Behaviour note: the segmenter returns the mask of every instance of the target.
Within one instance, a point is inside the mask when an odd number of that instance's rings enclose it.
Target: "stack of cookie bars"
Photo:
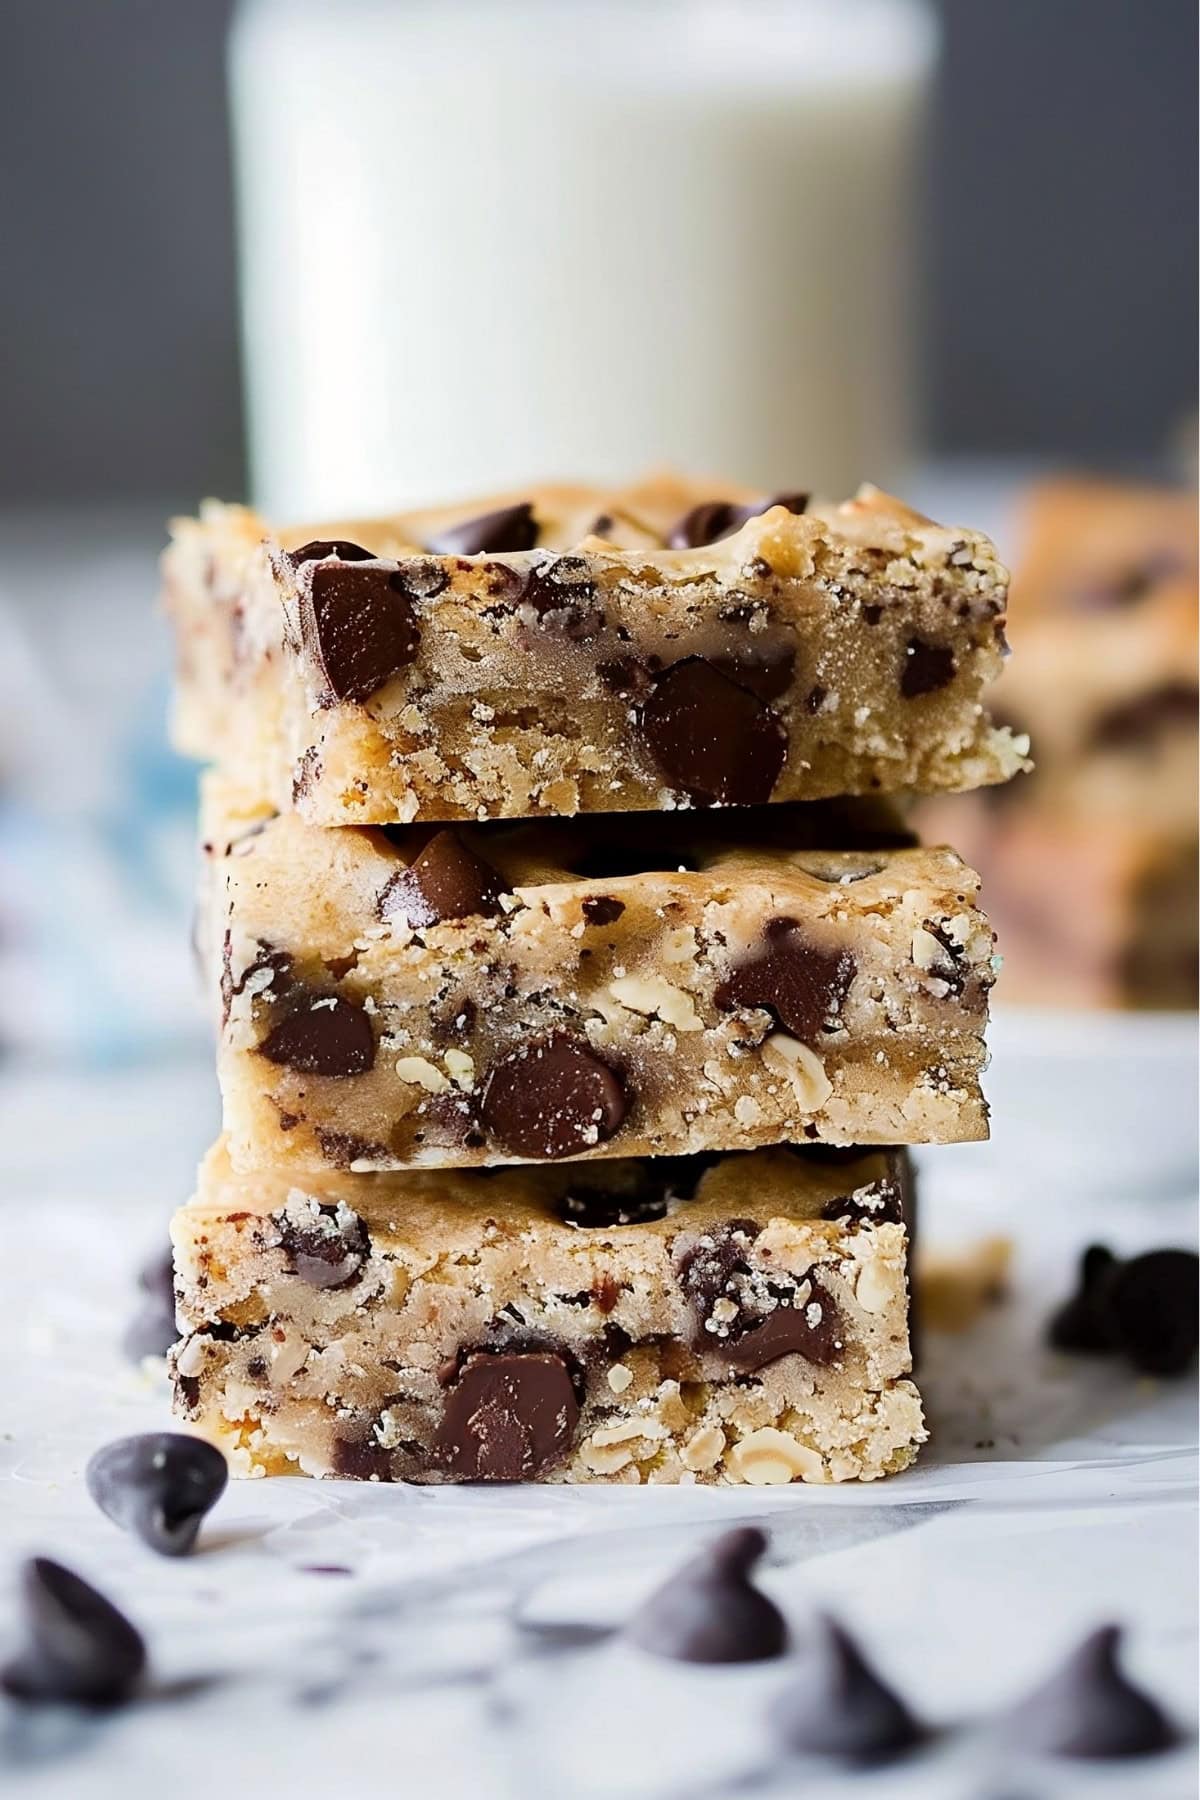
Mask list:
[[[1002,667],[1006,575],[985,538],[938,526],[872,489],[839,506],[661,478],[616,493],[558,486],[491,504],[276,533],[246,509],[215,506],[176,526],[164,573],[179,649],[176,742],[215,767],[204,779],[199,950],[216,1022],[225,1130],[173,1227],[181,1339],[172,1356],[178,1413],[225,1447],[235,1472],[392,1479],[767,1483],[872,1478],[906,1467],[925,1435],[908,1334],[909,1144],[981,1139],[988,1126],[979,1083],[995,946],[972,872],[952,851],[914,843],[895,798],[999,782],[1024,766],[1026,744],[988,720],[983,693]]]

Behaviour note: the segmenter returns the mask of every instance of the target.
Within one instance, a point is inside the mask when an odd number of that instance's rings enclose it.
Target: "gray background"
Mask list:
[[[929,315],[932,444],[938,449],[1062,453],[1105,464],[1153,459],[1194,404],[1196,341],[1196,27],[1193,0],[941,0],[946,43],[933,146]],[[164,497],[190,504],[201,491],[235,496],[244,489],[222,48],[230,0],[0,0],[6,73],[0,119],[0,502]]]

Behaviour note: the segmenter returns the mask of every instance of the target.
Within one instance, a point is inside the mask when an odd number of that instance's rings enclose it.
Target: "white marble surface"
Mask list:
[[[1193,1239],[1195,1039],[1190,1020],[999,1020],[991,1088],[999,1123],[992,1145],[925,1153],[928,1235],[940,1242],[1011,1230],[1018,1244],[1015,1297],[968,1338],[930,1338],[922,1379],[936,1436],[920,1466],[892,1482],[859,1488],[764,1490],[425,1490],[283,1480],[237,1485],[224,1496],[191,1560],[164,1562],[121,1534],[91,1507],[80,1480],[87,1454],[110,1437],[166,1423],[163,1385],[122,1362],[115,1344],[132,1299],[131,1269],[155,1245],[214,1122],[210,1074],[197,1058],[87,1075],[15,1065],[0,1083],[4,1248],[0,1264],[0,1354],[5,1372],[0,1468],[0,1574],[7,1590],[21,1556],[38,1550],[63,1559],[107,1590],[146,1630],[154,1669],[149,1698],[110,1719],[0,1710],[0,1786],[33,1798],[210,1800],[222,1787],[271,1796],[627,1796],[658,1800],[854,1792],[931,1800],[1194,1794],[1194,1746],[1134,1767],[1022,1766],[985,1729],[987,1715],[1023,1689],[1086,1628],[1109,1618],[1126,1623],[1128,1665],[1193,1728],[1195,1681],[1195,1384],[1139,1381],[1111,1365],[1055,1357],[1039,1345],[1044,1314],[1069,1285],[1078,1247],[1097,1236],[1121,1249]],[[778,1760],[762,1728],[763,1711],[790,1667],[688,1670],[628,1650],[604,1630],[709,1533],[750,1518],[767,1524],[773,1543],[763,1582],[786,1610],[798,1645],[817,1604],[850,1621],[885,1670],[932,1721],[958,1728],[903,1767],[853,1777]]]

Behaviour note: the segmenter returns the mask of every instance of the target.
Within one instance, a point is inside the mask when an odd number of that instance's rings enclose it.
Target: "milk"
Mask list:
[[[657,0],[340,0],[244,0],[232,30],[231,67],[248,413],[254,499],[275,516],[329,515],[516,486],[547,476],[620,480],[655,464],[726,474],[767,489],[804,486],[843,496],[862,479],[897,481],[916,438],[913,300],[921,129],[936,44],[932,20],[917,0]]]

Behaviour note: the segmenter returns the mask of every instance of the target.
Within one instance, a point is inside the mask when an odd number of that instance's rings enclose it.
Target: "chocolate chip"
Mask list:
[[[664,1218],[668,1210],[668,1196],[665,1188],[652,1189],[625,1193],[601,1188],[575,1187],[564,1194],[556,1207],[559,1217],[566,1223],[585,1230],[598,1229],[607,1230],[650,1222]]]
[[[957,666],[953,652],[947,647],[933,644],[918,637],[911,637],[908,642],[900,677],[900,692],[904,698],[914,698],[937,690],[949,684],[955,676]]]
[[[375,553],[349,540],[312,540],[299,548],[286,553],[293,568],[297,569],[306,563],[333,558],[342,562],[375,561]]]
[[[37,1557],[26,1563],[22,1572],[22,1603],[27,1643],[4,1669],[0,1680],[8,1694],[29,1702],[68,1702],[107,1707],[129,1700],[145,1669],[146,1653],[142,1636],[113,1604],[76,1574],[47,1558]]]
[[[389,1483],[393,1480],[391,1453],[380,1445],[371,1431],[364,1436],[354,1438],[346,1437],[335,1440],[332,1448],[331,1465],[333,1475],[348,1479]]]
[[[1001,1717],[1000,1728],[1004,1738],[1023,1753],[1100,1760],[1136,1757],[1163,1752],[1176,1741],[1176,1734],[1166,1714],[1149,1695],[1129,1681],[1120,1668],[1116,1657],[1122,1630],[1109,1624],[1088,1635],[1047,1680]]]
[[[881,604],[864,601],[861,605],[861,615],[865,624],[872,627],[878,624],[883,612],[883,608]]]
[[[1048,1339],[1057,1348],[1088,1353],[1124,1355],[1140,1372],[1168,1376],[1185,1372],[1196,1353],[1198,1336],[1197,1309],[1200,1298],[1200,1260],[1193,1252],[1169,1249],[1149,1252],[1122,1262],[1102,1245],[1091,1245],[1084,1253],[1080,1267],[1078,1288],[1052,1319]]]
[[[225,1458],[214,1446],[198,1438],[174,1433],[154,1433],[122,1439],[107,1445],[92,1455],[84,1474],[90,1497],[111,1520],[163,1555],[180,1556],[192,1550],[203,1518],[224,1491],[228,1473]]]
[[[816,1278],[811,1276],[794,1288],[787,1284],[775,1307],[756,1322],[752,1303],[725,1330],[725,1335],[706,1337],[705,1347],[745,1373],[754,1373],[786,1355],[797,1354],[816,1365],[827,1366],[840,1358],[846,1341],[840,1312],[832,1297]]]
[[[581,904],[581,910],[586,921],[592,926],[602,926],[615,922],[624,912],[626,904],[610,896],[591,896],[584,899]]]
[[[604,626],[604,613],[594,604],[597,589],[588,560],[578,557],[559,557],[529,570],[523,596],[524,602],[534,610],[545,625],[559,631],[574,641],[583,641],[596,635]]]
[[[269,989],[273,997],[280,997],[288,988],[294,958],[287,952],[276,948],[264,940],[259,940],[252,960],[244,966],[235,982],[232,971],[232,934],[226,931],[223,947],[223,962],[221,986],[223,1009],[223,1023],[228,1021],[233,997],[243,995],[251,977],[269,970],[269,979],[264,983],[254,982],[254,992],[261,993]]]
[[[1101,714],[1089,734],[1088,747],[1101,750],[1151,747],[1166,732],[1195,728],[1200,697],[1194,683],[1169,681]]]
[[[492,1137],[517,1156],[541,1159],[572,1155],[610,1139],[621,1126],[628,1108],[629,1098],[622,1077],[583,1042],[564,1033],[556,1033],[521,1047],[493,1066],[487,1077],[481,1104],[481,1120]]]
[[[768,1546],[765,1534],[755,1527],[742,1527],[725,1533],[674,1574],[639,1607],[625,1627],[625,1636],[640,1648],[655,1655],[691,1663],[728,1664],[761,1661],[782,1655],[787,1645],[787,1627],[778,1607],[750,1582],[750,1573]]]
[[[272,1216],[279,1233],[279,1245],[289,1259],[292,1271],[300,1280],[317,1289],[333,1289],[345,1287],[358,1278],[371,1252],[369,1233],[362,1219],[345,1203],[321,1205],[305,1201]]]
[[[762,948],[735,967],[714,992],[715,1004],[724,1011],[764,1008],[792,1035],[807,1045],[814,1045],[829,1022],[837,1018],[856,973],[855,959],[845,950],[825,950],[806,940],[796,920],[776,917],[767,924]]]
[[[387,1146],[376,1140],[367,1139],[356,1134],[330,1130],[318,1125],[315,1129],[323,1157],[333,1166],[342,1169],[349,1169],[353,1163],[360,1161],[381,1161],[387,1159],[389,1152]]]
[[[610,692],[626,698],[642,698],[650,691],[653,684],[653,672],[648,666],[632,656],[603,660],[597,664],[596,673],[599,680]]]
[[[370,1017],[362,1006],[341,996],[321,994],[311,989],[294,988],[288,998],[288,1010],[258,1046],[260,1054],[273,1063],[309,1074],[328,1077],[347,1077],[364,1073],[374,1067],[376,1044]]]
[[[852,1194],[833,1198],[822,1205],[821,1219],[874,1225],[888,1223],[903,1224],[905,1220],[903,1198],[898,1186],[892,1181],[884,1180],[859,1189]]]
[[[173,1252],[169,1244],[161,1255],[155,1258],[139,1272],[138,1283],[145,1297],[138,1311],[130,1323],[122,1340],[125,1353],[135,1363],[146,1357],[165,1356],[179,1337],[175,1316]]]
[[[539,528],[530,502],[523,502],[474,517],[445,528],[428,541],[427,548],[434,554],[456,556],[521,552],[533,548],[537,543]]]
[[[318,663],[331,699],[342,702],[363,702],[414,660],[419,649],[420,630],[403,574],[378,565],[349,565],[331,562],[315,564],[308,587],[301,595],[301,636],[306,649]]]
[[[390,878],[380,893],[377,904],[380,915],[417,929],[444,921],[479,916],[493,917],[500,911],[499,900],[507,885],[494,867],[470,848],[455,829],[438,830],[409,866]]]
[[[667,547],[673,549],[694,548],[709,544],[732,534],[751,519],[764,513],[774,506],[784,505],[794,515],[806,511],[809,495],[799,493],[782,493],[745,505],[727,501],[712,501],[699,504],[682,517],[669,531],[666,540]]]
[[[818,1614],[794,1680],[774,1701],[770,1717],[778,1737],[788,1749],[799,1754],[823,1756],[854,1763],[879,1763],[891,1759],[914,1747],[926,1734],[902,1699],[880,1678],[849,1634],[834,1619]]]
[[[765,702],[702,658],[688,658],[672,665],[655,679],[651,693],[637,709],[637,726],[654,760],[670,784],[702,804],[749,805],[768,800],[787,756],[788,736],[781,722]]]
[[[749,1251],[761,1228],[751,1220],[730,1220],[679,1246],[675,1253],[675,1275],[694,1315],[693,1347],[717,1355],[749,1374],[788,1354],[799,1354],[815,1364],[828,1365],[840,1355],[845,1341],[839,1308],[817,1278],[809,1273],[797,1282],[750,1262]]]
[[[560,1355],[545,1351],[473,1352],[460,1364],[448,1392],[434,1447],[434,1458],[440,1466],[461,1480],[514,1481],[528,1479],[557,1462],[570,1446],[580,1411],[567,1363]]]
[[[780,643],[772,646],[748,648],[736,655],[715,655],[708,659],[712,665],[734,682],[765,700],[777,698],[786,692],[794,680],[796,657],[794,646]]]

